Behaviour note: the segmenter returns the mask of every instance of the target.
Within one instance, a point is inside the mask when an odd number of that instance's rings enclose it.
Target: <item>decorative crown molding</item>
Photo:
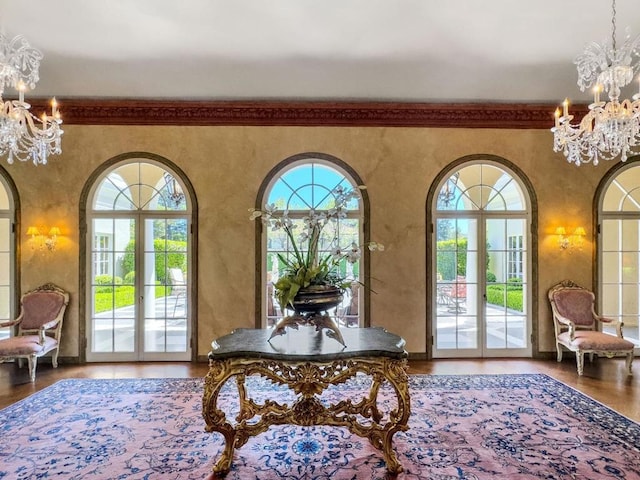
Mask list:
[[[64,123],[70,125],[173,125],[196,126],[365,126],[388,127],[549,129],[553,126],[555,105],[542,104],[432,103],[368,102],[320,102],[214,101],[142,100],[110,99],[62,99],[57,100]],[[587,106],[573,105],[577,118],[587,112]],[[45,100],[31,100],[35,111],[46,107]]]

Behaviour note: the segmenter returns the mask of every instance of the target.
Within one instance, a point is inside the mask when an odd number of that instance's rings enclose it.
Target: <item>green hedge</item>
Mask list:
[[[524,310],[522,284],[507,284],[506,289],[506,296],[505,293],[505,285],[489,285],[487,288],[487,302],[490,304],[504,307],[505,306],[509,309],[516,311],[523,312]],[[505,303],[505,296],[506,298],[506,306]]]
[[[159,239],[154,240],[155,260],[155,268],[156,280],[162,284],[170,283],[167,277],[168,268],[180,268],[184,272],[187,268],[186,262],[187,254],[186,256],[187,243],[184,241],[178,241]],[[123,276],[128,279],[127,275],[134,271],[135,265],[135,258],[134,254],[135,246],[135,241],[130,241],[125,250],[125,254],[122,261]]]
[[[443,280],[448,281],[455,280],[457,276],[466,276],[467,244],[467,240],[463,238],[457,241],[455,239],[451,240],[442,240],[437,242],[437,263],[438,271],[441,275]]]
[[[466,277],[467,263],[467,253],[468,243],[466,238],[458,238],[460,239],[441,240],[437,242],[437,257],[436,262],[438,270],[442,280],[447,281],[453,281],[459,276]],[[491,276],[495,282],[495,275],[489,271],[490,265],[490,258],[487,252],[486,259],[486,272],[488,281],[492,281]],[[487,251],[491,246],[487,244]]]
[[[113,285],[122,285],[123,281],[119,276],[114,277],[110,275],[97,275],[94,279],[94,283],[97,285],[101,285],[101,287],[96,287],[95,292],[98,293],[111,293],[113,290]]]

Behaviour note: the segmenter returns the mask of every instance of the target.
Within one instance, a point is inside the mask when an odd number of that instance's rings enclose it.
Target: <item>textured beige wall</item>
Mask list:
[[[372,275],[379,280],[371,300],[371,324],[388,328],[406,338],[409,352],[426,352],[426,242],[425,205],[428,191],[436,175],[452,161],[470,154],[488,154],[500,156],[519,166],[533,186],[538,202],[539,295],[537,299],[539,351],[546,352],[554,349],[546,289],[559,280],[569,278],[588,287],[592,286],[592,202],[595,189],[609,165],[575,167],[566,163],[561,155],[552,153],[552,135],[546,130],[529,130],[321,127],[210,127],[80,126],[66,125],[63,144],[64,153],[44,167],[22,164],[5,167],[17,185],[21,201],[22,227],[21,289],[25,291],[49,280],[71,291],[72,299],[64,329],[65,336],[61,356],[73,357],[79,354],[79,205],[81,192],[89,176],[105,161],[124,152],[143,151],[161,155],[178,165],[193,183],[199,204],[198,287],[198,356],[206,356],[212,339],[237,327],[254,327],[254,224],[248,220],[247,209],[253,206],[259,186],[270,169],[290,155],[315,151],[334,155],[349,164],[367,184],[371,204],[371,237],[387,246],[384,253],[372,255]],[[57,254],[43,257],[28,250],[24,230],[30,225],[59,225],[63,233]],[[552,232],[560,224],[570,227],[584,225],[589,238],[583,251],[570,254],[558,250]]]

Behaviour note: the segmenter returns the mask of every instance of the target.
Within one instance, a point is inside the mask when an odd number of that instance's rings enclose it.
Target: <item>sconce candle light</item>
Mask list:
[[[555,229],[555,234],[558,238],[558,245],[561,250],[567,250],[570,252],[574,249],[582,250],[584,244],[584,240],[586,236],[586,232],[584,228],[580,226],[575,228],[573,232],[568,235],[565,227],[560,226]]]
[[[44,227],[29,226],[26,233],[30,237],[29,242],[32,250],[55,252],[58,238],[61,233],[59,227],[54,226],[49,229],[48,234],[42,233],[48,230]]]
[[[566,229],[563,227],[557,227],[554,234],[558,236],[558,244],[561,250],[567,249],[569,245],[569,240],[566,234]]]

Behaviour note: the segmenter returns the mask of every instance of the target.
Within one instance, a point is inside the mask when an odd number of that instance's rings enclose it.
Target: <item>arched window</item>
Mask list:
[[[441,176],[432,205],[434,226],[431,240],[432,264],[432,310],[433,357],[451,357],[530,356],[532,351],[531,343],[530,280],[530,202],[522,182],[514,172],[498,157],[477,155],[466,159]]]
[[[599,231],[598,244],[599,310],[603,316],[624,321],[624,337],[633,342],[640,348],[640,329],[638,320],[640,315],[640,166],[630,162],[622,165],[604,180],[600,188],[598,217]],[[615,335],[615,327],[603,326],[604,331]]]
[[[292,223],[296,246],[306,249],[308,242],[298,235],[303,232],[303,219],[312,210],[317,212],[328,211],[336,205],[336,196],[341,192],[354,190],[358,192],[362,183],[346,164],[328,155],[316,153],[297,155],[286,160],[272,171],[265,182],[258,197],[257,208],[262,210],[267,205],[276,209],[274,216],[285,214]],[[262,228],[260,254],[262,259],[260,277],[261,314],[256,324],[262,327],[272,327],[287,313],[281,311],[279,303],[274,296],[274,285],[283,274],[285,266],[282,260],[291,257],[293,249],[292,242],[283,229]],[[317,253],[318,257],[330,255],[337,245],[344,247],[352,244],[361,245],[365,244],[364,215],[367,197],[365,191],[347,203],[344,217],[323,229]],[[364,248],[361,258],[353,263],[342,259],[338,266],[338,275],[359,280],[362,284],[354,283],[345,296],[343,302],[336,310],[338,321],[344,326],[355,327],[365,325],[365,308],[368,291],[361,285],[366,283],[365,270],[368,266],[368,251]]]
[[[9,176],[5,174],[4,170],[0,169],[0,321],[5,321],[14,319],[16,314],[16,307],[15,256],[15,225],[16,221],[15,194],[15,188],[12,183]],[[0,328],[0,339],[10,337],[10,328]]]
[[[191,199],[182,174],[166,160],[154,155],[136,153],[119,157],[92,182],[86,199],[87,225],[86,247],[88,251],[86,268],[87,286],[87,361],[186,360],[191,360],[191,338],[192,330],[190,306],[191,222]]]

